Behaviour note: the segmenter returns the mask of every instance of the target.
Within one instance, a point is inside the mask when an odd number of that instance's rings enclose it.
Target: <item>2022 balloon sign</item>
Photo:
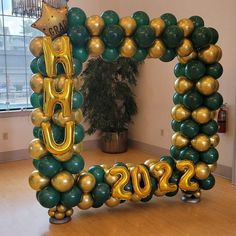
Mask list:
[[[51,223],[64,223],[70,220],[73,211],[73,207],[77,206],[81,209],[97,208],[105,204],[110,207],[114,207],[128,200],[147,202],[155,195],[172,197],[181,189],[187,201],[199,201],[201,194],[201,189],[208,190],[214,186],[215,180],[212,173],[215,169],[219,154],[215,148],[219,142],[219,137],[217,133],[217,124],[214,118],[217,110],[222,104],[223,100],[221,95],[217,92],[219,87],[218,78],[223,74],[223,69],[219,61],[222,55],[220,47],[216,45],[218,34],[215,29],[205,27],[203,19],[199,15],[177,21],[174,15],[167,13],[158,18],[150,20],[148,15],[141,11],[137,12],[131,17],[120,18],[115,12],[110,10],[105,12],[100,16],[86,17],[85,13],[79,8],[73,8],[68,11],[66,7],[58,9],[52,7],[44,3],[42,14],[41,18],[34,23],[33,27],[38,28],[48,36],[34,38],[30,45],[30,50],[35,57],[31,64],[33,75],[30,84],[34,92],[31,97],[31,102],[34,109],[32,113],[32,121],[35,126],[33,132],[35,139],[30,143],[29,152],[36,170],[29,177],[30,186],[37,191],[37,199],[42,206],[48,208]],[[157,58],[166,63],[177,57],[179,62],[174,69],[174,73],[177,78],[174,86],[176,92],[173,97],[174,105],[171,113],[173,119],[171,123],[174,133],[170,150],[170,156],[161,156],[160,161],[148,160],[142,164],[136,165],[121,163],[116,163],[111,167],[104,165],[94,165],[84,172],[84,161],[81,154],[84,131],[80,123],[83,119],[81,108],[83,104],[83,96],[80,92],[81,81],[79,75],[82,70],[82,64],[90,56],[102,57],[106,61],[115,61],[119,56],[131,58],[139,62],[147,58]]]

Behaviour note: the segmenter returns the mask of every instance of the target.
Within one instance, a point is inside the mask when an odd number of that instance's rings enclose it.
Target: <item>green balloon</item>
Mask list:
[[[181,76],[185,76],[185,69],[186,65],[184,64],[179,63],[175,65],[174,69],[174,73],[177,78]]]
[[[39,57],[37,61],[38,70],[43,76],[47,76],[46,68],[44,56],[43,55]]]
[[[179,190],[177,187],[177,190],[173,192],[166,193],[165,195],[168,197],[172,197],[176,195],[177,195],[177,194]]]
[[[52,134],[54,139],[56,143],[60,143],[64,141],[64,129],[61,127],[53,123],[51,124]]]
[[[65,169],[66,170],[72,174],[78,174],[83,170],[84,166],[84,160],[81,155],[77,154],[76,155],[74,154],[71,159],[67,161],[62,163],[63,169]]]
[[[39,130],[42,128],[38,127],[34,127],[33,130],[33,135],[35,138],[39,138]]]
[[[75,124],[74,138],[75,136],[74,141],[74,143],[77,144],[81,142],[84,138],[85,135],[83,126],[79,124],[77,124],[76,126]]]
[[[156,38],[155,33],[152,27],[147,25],[143,25],[139,27],[138,28],[134,34],[134,38],[138,46],[142,48],[149,48],[153,43],[155,39]]]
[[[206,72],[206,67],[204,63],[198,60],[193,60],[188,63],[187,64],[185,68],[185,74],[187,78],[193,81],[198,81]]]
[[[200,28],[196,28],[193,32],[191,36],[191,40],[193,44],[194,47],[197,48],[202,48],[208,46],[210,42],[211,38],[211,34],[209,29],[205,27],[198,27]]]
[[[119,52],[117,48],[106,48],[103,53],[102,55],[102,59],[107,62],[113,61],[112,62],[117,60],[119,57]]]
[[[173,120],[171,121],[171,125],[172,129],[176,132],[179,132],[180,131],[180,127],[182,123],[183,122],[179,122],[175,120]]]
[[[61,163],[51,156],[47,155],[48,156],[45,156],[39,160],[38,167],[39,172],[41,173],[45,176],[50,178],[57,174],[58,173],[62,170],[62,166]]]
[[[147,202],[151,200],[155,191],[156,191],[157,187],[157,180],[155,178],[151,177],[150,177],[152,188],[151,193],[145,198],[141,199],[142,202]]]
[[[69,28],[68,33],[67,33],[70,38],[71,42],[72,40],[73,45],[80,48],[81,47],[85,47],[90,37],[90,35],[88,31],[85,26],[79,25],[78,26],[71,28]]]
[[[30,66],[32,73],[37,74],[35,73],[39,73],[38,65],[37,64],[38,58],[34,58],[31,62]]]
[[[193,110],[194,110],[201,106],[203,102],[203,96],[198,92],[194,90],[192,90],[188,92],[184,95],[183,100],[184,107],[185,105],[188,109]]]
[[[171,156],[176,160],[180,160],[180,152],[184,149],[178,149],[177,147],[173,146],[171,146],[170,151]]]
[[[179,104],[183,104],[183,97],[184,95],[177,93],[176,92],[173,96],[173,101],[175,105]]]
[[[32,108],[36,108],[41,107],[42,103],[42,99],[43,95],[42,94],[32,93],[31,97],[30,95],[30,99],[31,105],[34,107]]]
[[[210,174],[207,179],[201,180],[199,180],[200,188],[204,190],[209,190],[213,188],[215,184],[215,179],[213,175],[211,174]]]
[[[208,29],[210,33],[211,37],[210,42],[210,44],[216,44],[219,38],[219,35],[216,29],[209,27]]]
[[[218,158],[219,158],[219,154],[217,150],[218,149],[216,149],[213,147],[212,147],[207,150],[208,151],[202,152],[200,153],[200,157],[201,161],[205,162],[207,164],[212,164],[216,162],[217,162]]]
[[[201,132],[209,136],[211,136],[217,133],[218,129],[218,125],[216,121],[214,120],[209,121],[208,123],[201,125]]]
[[[222,76],[223,72],[223,68],[221,64],[219,63],[215,63],[210,65],[207,67],[207,69],[206,73],[211,76],[215,78],[216,79],[220,78]]]
[[[48,208],[52,208],[56,206],[59,203],[60,199],[60,193],[53,188],[54,187],[48,186],[47,186],[37,194],[37,198],[39,202],[43,207]]]
[[[79,203],[81,200],[82,195],[82,191],[75,185],[74,185],[71,190],[67,191],[68,192],[61,193],[61,202],[65,207],[70,208],[74,207],[79,204]]]
[[[142,198],[141,201],[142,202],[146,203],[147,202],[151,200],[153,196],[153,195],[152,191],[146,198]]]
[[[91,166],[88,170],[88,172],[92,174],[95,178],[96,179],[96,183],[100,183],[104,181],[104,177],[105,173],[104,169],[100,166],[98,165],[95,165]]]
[[[193,16],[189,18],[193,23],[195,28],[202,27],[204,26],[204,20],[199,16]]]
[[[112,25],[118,25],[119,23],[119,18],[118,14],[114,11],[110,10],[108,10],[104,12],[101,17],[103,18],[105,25],[105,26]]]
[[[141,26],[145,25],[149,25],[149,20],[150,22],[149,16],[144,12],[142,11],[138,11],[134,13],[132,17],[134,18],[136,22],[138,27]]]
[[[74,7],[72,8],[68,11],[68,18],[67,16],[68,22],[68,26],[69,28],[76,27],[80,25],[84,25],[86,20],[86,16],[85,12],[82,9]]]
[[[94,188],[92,192],[92,196],[96,203],[97,202],[103,203],[110,198],[111,192],[109,185],[105,183],[98,183],[95,188]]]
[[[194,149],[190,147],[187,147],[183,149],[180,153],[180,160],[190,160],[194,162],[195,165],[199,160],[199,153]]]
[[[187,119],[189,120],[186,120],[182,123],[180,127],[180,131],[186,136],[191,139],[195,137],[199,132],[200,130],[199,126],[196,122],[191,119]]]
[[[126,164],[122,162],[117,162],[112,166],[116,167],[114,166],[122,166],[127,168]]]
[[[114,48],[119,47],[124,39],[124,31],[121,26],[117,25],[109,25],[103,30],[102,37],[107,47]]]
[[[176,18],[173,14],[169,13],[164,13],[166,14],[161,15],[161,19],[164,21],[166,26],[177,25],[177,20]]]
[[[65,73],[64,68],[62,63],[58,63],[56,67],[57,67],[57,75],[60,75]]]
[[[130,182],[129,180],[128,184],[126,184],[124,188],[125,190],[125,191],[129,192],[133,192],[133,188],[131,180]]]
[[[78,60],[74,58],[73,59],[73,65],[74,75],[78,76],[82,71],[83,66],[81,62]]]
[[[77,109],[81,108],[81,107],[83,104],[84,100],[83,96],[81,92],[74,91],[73,94],[73,104],[72,108],[76,110]]]
[[[166,28],[162,35],[162,38],[164,42],[168,49],[169,48],[174,48],[178,47],[181,43],[184,36],[182,29],[181,29],[176,25],[172,25],[167,27]]]
[[[160,60],[164,62],[169,62],[173,60],[176,56],[176,51],[173,49],[167,49],[165,54],[164,55],[160,57]]]
[[[100,208],[103,204],[103,202],[95,201],[94,199],[92,207],[95,208]]]
[[[83,48],[73,47],[73,57],[79,61],[83,62],[82,63],[86,61],[87,61],[87,60],[89,56],[89,55],[86,49],[82,47]]]
[[[135,54],[132,58],[134,61],[139,62],[145,60],[146,56],[147,58],[148,53],[146,49],[138,48]]]
[[[33,166],[37,169],[38,169],[38,166],[40,162],[40,160],[34,159],[33,158],[32,164],[33,162]]]
[[[176,163],[174,159],[172,157],[168,156],[162,156],[160,159],[160,161],[164,161],[168,163],[171,167],[173,169],[175,169],[176,165]]]
[[[223,103],[223,99],[221,95],[222,94],[220,94],[217,92],[205,98],[203,103],[205,103],[203,104],[211,110],[216,110],[220,108]]]

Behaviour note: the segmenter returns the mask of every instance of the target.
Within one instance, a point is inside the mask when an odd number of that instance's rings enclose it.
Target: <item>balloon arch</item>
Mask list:
[[[34,109],[32,113],[33,132],[35,139],[29,144],[29,153],[36,169],[29,177],[30,186],[37,191],[36,195],[39,202],[43,207],[48,208],[51,223],[64,223],[70,220],[73,213],[73,207],[77,206],[81,209],[98,208],[105,204],[110,207],[114,207],[127,200],[147,202],[155,195],[172,197],[177,194],[178,190],[183,191],[185,201],[195,202],[199,201],[201,194],[201,189],[208,190],[214,186],[215,180],[212,173],[215,169],[219,154],[215,148],[219,142],[219,137],[217,133],[218,126],[215,120],[216,111],[223,103],[222,96],[218,93],[219,83],[217,79],[222,75],[223,69],[219,61],[222,55],[220,47],[216,45],[218,34],[214,28],[205,27],[203,19],[197,15],[177,21],[174,15],[167,13],[151,20],[145,12],[139,11],[130,16],[121,18],[113,11],[106,11],[101,15],[86,17],[84,11],[79,8],[72,8],[68,11],[67,7],[56,9],[44,3],[41,16],[32,26],[42,31],[47,36],[34,38],[30,44],[30,50],[35,57],[30,65],[33,75],[30,84],[34,92],[31,97],[31,102]],[[82,70],[82,63],[86,61],[89,55],[96,57],[100,56],[106,61],[115,61],[119,57],[127,57],[139,62],[147,58],[157,58],[166,63],[177,57],[179,62],[174,69],[174,73],[177,78],[174,86],[176,92],[173,97],[174,106],[171,113],[173,119],[171,123],[174,133],[170,150],[170,156],[162,156],[160,161],[148,160],[142,164],[136,165],[121,163],[116,163],[111,167],[104,165],[94,165],[84,172],[84,161],[81,154],[84,131],[81,125],[83,97],[80,91],[81,82],[79,75]]]

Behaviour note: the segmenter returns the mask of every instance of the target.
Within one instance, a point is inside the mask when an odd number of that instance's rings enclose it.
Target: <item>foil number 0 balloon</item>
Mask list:
[[[40,204],[49,209],[50,223],[64,223],[68,221],[73,213],[73,207],[77,206],[81,209],[96,208],[101,207],[104,203],[110,207],[118,205],[125,200],[135,201],[140,200],[144,202],[151,200],[152,196],[174,196],[180,189],[186,194],[196,198],[200,198],[200,190],[209,190],[215,185],[215,179],[212,173],[216,168],[219,155],[216,148],[219,142],[215,113],[223,103],[223,97],[218,93],[219,85],[218,80],[223,72],[223,68],[219,62],[222,55],[221,48],[217,44],[219,34],[214,28],[206,27],[203,19],[197,15],[177,21],[176,17],[168,12],[158,18],[150,19],[148,15],[142,11],[135,12],[132,16],[120,18],[116,12],[109,10],[100,15],[88,17],[81,8],[72,8],[68,11],[66,7],[56,9],[43,2],[42,16],[32,25],[51,37],[37,37],[30,42],[30,50],[35,57],[30,66],[34,74],[30,82],[31,87],[34,92],[31,97],[31,102],[34,109],[31,118],[32,122],[35,126],[33,131],[35,138],[29,145],[29,152],[36,170],[30,175],[29,184],[37,193],[37,198]],[[164,62],[170,62],[177,56],[178,62],[174,69],[174,73],[177,78],[175,82],[175,93],[173,97],[174,107],[171,113],[173,119],[171,123],[172,127],[175,132],[172,137],[172,145],[170,149],[170,156],[164,156],[158,161],[149,160],[139,165],[120,163],[109,168],[104,165],[92,165],[87,172],[83,170],[85,164],[81,154],[84,133],[83,128],[79,123],[83,120],[81,109],[83,97],[80,91],[79,75],[82,70],[82,63],[86,61],[89,56],[99,56],[106,61],[114,61],[120,56],[127,57],[137,62],[150,58],[158,58]]]

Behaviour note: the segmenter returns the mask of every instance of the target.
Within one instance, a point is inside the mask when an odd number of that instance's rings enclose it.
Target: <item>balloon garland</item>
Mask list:
[[[222,55],[222,51],[216,43],[219,37],[216,29],[205,27],[202,17],[195,16],[177,21],[174,15],[167,13],[151,20],[145,12],[139,11],[130,16],[121,18],[113,11],[107,11],[100,15],[87,17],[83,10],[79,8],[68,8],[56,9],[43,2],[42,17],[32,25],[44,32],[48,37],[35,37],[30,44],[30,51],[36,57],[32,60],[31,67],[33,74],[30,84],[34,92],[31,97],[31,103],[34,108],[31,118],[34,125],[33,133],[35,138],[29,145],[29,152],[36,170],[29,176],[29,184],[36,192],[37,199],[42,206],[49,209],[50,223],[64,223],[68,221],[73,213],[73,207],[77,206],[81,209],[97,208],[105,204],[110,207],[116,206],[127,200],[147,202],[155,195],[173,197],[180,189],[186,197],[192,199],[199,199],[201,195],[201,189],[208,190],[214,186],[216,180],[212,174],[216,168],[218,157],[216,146],[220,143],[215,119],[216,110],[221,106],[223,101],[222,96],[218,93],[219,85],[218,79],[223,74],[223,69],[219,61]],[[83,96],[80,91],[81,84],[79,75],[82,70],[82,63],[86,61],[89,56],[100,56],[106,61],[115,61],[119,56],[132,58],[133,60],[140,61],[146,58],[157,58],[166,63],[177,57],[179,62],[174,69],[174,73],[177,78],[174,85],[176,92],[173,97],[174,106],[171,113],[173,119],[171,123],[172,128],[175,132],[172,138],[171,155],[161,157],[160,161],[148,160],[142,164],[136,165],[128,163],[116,163],[112,166],[102,165],[94,165],[84,172],[84,161],[81,155],[84,130],[80,123],[83,117],[81,110],[83,103]]]

